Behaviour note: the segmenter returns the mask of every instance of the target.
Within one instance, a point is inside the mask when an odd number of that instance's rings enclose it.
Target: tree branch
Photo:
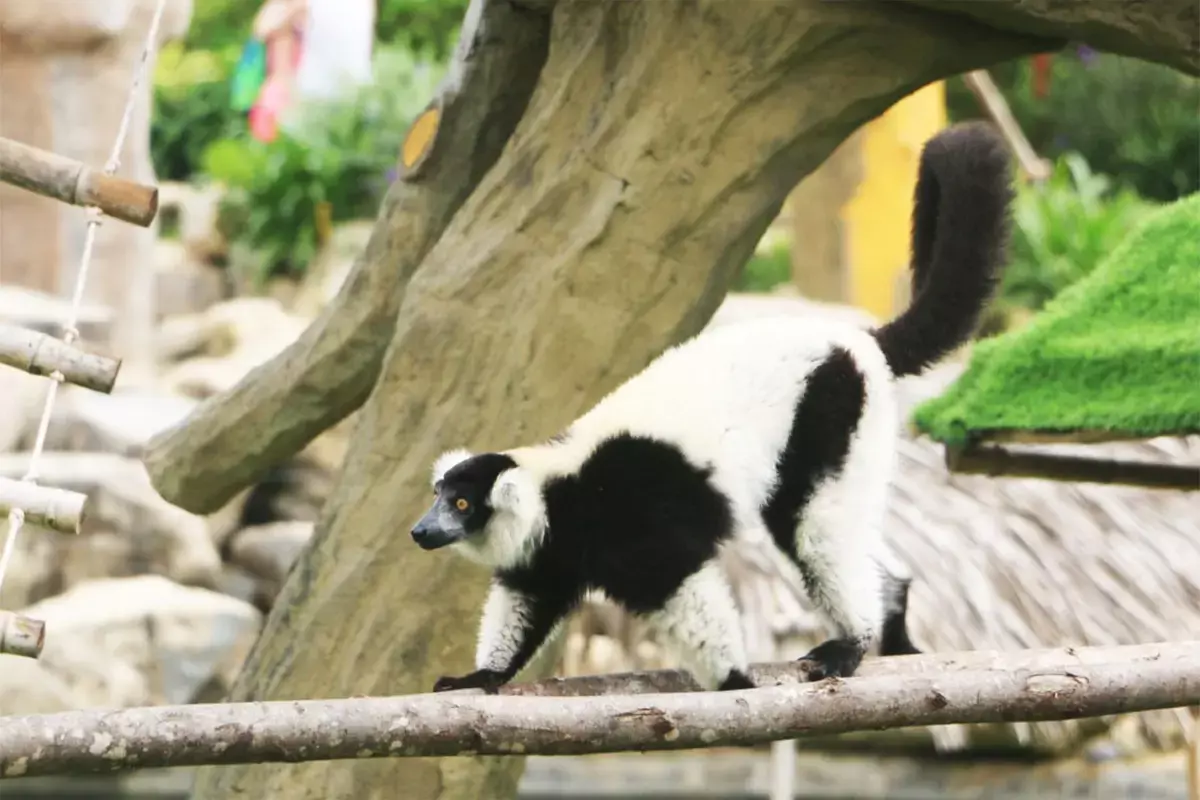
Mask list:
[[[221,704],[74,712],[0,719],[0,777],[107,772],[148,767],[420,756],[571,754],[754,745],[776,740],[905,726],[1067,719],[1200,704],[1200,641],[1120,647],[890,658],[866,662],[859,677],[797,684],[795,668],[769,667],[767,671],[791,680],[745,692],[546,697],[538,688],[511,687],[508,698],[455,693],[398,697]],[[655,685],[630,676],[580,682],[589,689],[637,689]],[[547,682],[560,688],[574,681]]]
[[[166,500],[195,513],[211,513],[363,404],[374,386],[407,282],[483,174],[492,167],[523,113],[545,60],[549,37],[549,17],[496,0],[473,0],[457,55],[433,104],[440,111],[437,139],[419,176],[397,182],[389,192],[365,252],[356,263],[337,297],[294,344],[250,372],[232,389],[207,401],[179,425],[161,433],[148,443],[143,458],[154,486]]]
[[[964,15],[1000,30],[1048,38],[1047,50],[1060,48],[1066,41],[1083,41],[1098,49],[1167,65],[1193,75],[1200,75],[1200,5],[1193,0],[1155,0],[1151,2],[1061,2],[1057,0],[1014,0],[983,2],[976,0],[908,0],[916,5],[939,11]]]

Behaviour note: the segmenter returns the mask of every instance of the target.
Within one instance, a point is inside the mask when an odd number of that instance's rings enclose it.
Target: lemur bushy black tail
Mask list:
[[[975,329],[1005,264],[1013,192],[1011,163],[1006,143],[991,125],[984,123],[963,123],[944,130],[925,143],[920,161],[912,218],[912,303],[900,316],[875,331],[875,337],[895,377],[919,373],[967,341]]]

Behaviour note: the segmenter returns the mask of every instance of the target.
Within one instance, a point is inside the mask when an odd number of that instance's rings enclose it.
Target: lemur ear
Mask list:
[[[489,499],[493,508],[511,511],[516,511],[520,507],[526,486],[528,482],[528,476],[518,467],[507,470],[500,475],[495,482]]]
[[[472,457],[472,453],[462,447],[445,452],[436,459],[433,466],[432,473],[431,484],[435,485],[444,477],[445,473],[458,464]]]

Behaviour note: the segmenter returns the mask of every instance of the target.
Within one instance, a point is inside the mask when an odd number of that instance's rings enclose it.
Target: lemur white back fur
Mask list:
[[[836,346],[848,350],[865,379],[867,399],[842,470],[817,490],[799,529],[800,544],[822,557],[821,537],[836,534],[839,548],[876,553],[898,426],[891,373],[872,335],[854,326],[787,317],[739,322],[710,330],[666,352],[636,376],[604,398],[569,428],[567,440],[506,451],[520,466],[501,475],[491,498],[498,514],[490,526],[486,554],[468,545],[460,548],[464,555],[501,569],[520,562],[543,531],[540,488],[548,479],[574,472],[606,437],[621,431],[652,436],[675,445],[694,464],[713,467],[712,483],[731,500],[736,527],[742,531],[761,524],[761,507],[778,480],[775,466],[788,436],[796,406],[810,373]],[[456,449],[438,458],[433,482],[470,454]]]

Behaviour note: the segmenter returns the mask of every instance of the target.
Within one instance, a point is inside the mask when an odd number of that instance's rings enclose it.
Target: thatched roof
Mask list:
[[[1104,438],[1142,438],[1200,433],[1200,254],[1200,192],[1153,211],[1094,271],[1052,300],[1029,325],[979,344],[964,375],[943,395],[920,406],[912,418],[919,429],[941,442],[960,444],[970,439],[1015,432],[1060,434],[1081,431]]]
[[[910,630],[919,648],[936,651],[1126,644],[1195,637],[1200,628],[1200,520],[1193,495],[1170,491],[948,474],[940,445],[926,439],[903,439],[886,534],[895,550],[915,573],[910,598]],[[797,657],[828,635],[828,629],[811,608],[793,568],[766,541],[738,543],[724,555],[744,616],[744,627],[754,661]],[[597,637],[603,649],[581,659],[578,636],[566,660],[569,672],[594,672],[673,665],[677,662],[641,641],[643,631],[613,608],[596,609],[575,627],[585,634],[603,633],[625,643],[625,650],[613,653],[610,639]],[[1000,743],[1063,750],[1105,723],[1067,723],[927,729],[940,748]],[[1109,455],[1169,462],[1200,462],[1200,437],[1093,446]],[[1156,712],[1126,718],[1150,746],[1175,746],[1182,734],[1174,712]],[[952,364],[899,385],[905,408],[940,393],[962,370]],[[774,305],[733,298],[746,309],[821,314],[802,300]]]

